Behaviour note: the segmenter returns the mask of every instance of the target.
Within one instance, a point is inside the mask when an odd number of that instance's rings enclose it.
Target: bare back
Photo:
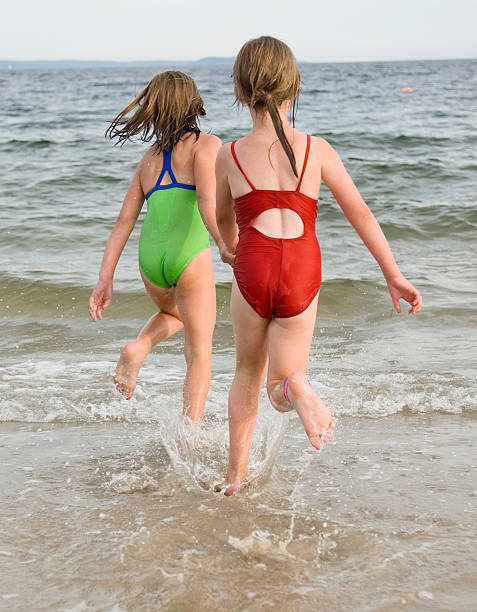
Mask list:
[[[194,171],[194,161],[197,153],[203,145],[208,135],[200,134],[197,140],[194,134],[188,133],[174,146],[171,163],[173,173],[179,183],[190,185],[194,185],[197,183]],[[146,194],[155,186],[163,166],[163,157],[162,152],[156,146],[152,146],[145,155],[141,167],[140,178],[143,191]],[[166,172],[160,185],[166,185],[171,183],[171,178]]]
[[[294,175],[289,161],[278,139],[270,141],[270,135],[252,131],[236,144],[235,150],[241,169],[233,163],[229,175],[229,183],[232,197],[236,199],[250,192],[252,183],[256,190],[289,192],[295,192],[300,180]],[[318,200],[321,178],[321,168],[319,164],[319,154],[316,142],[310,146],[307,160],[305,161],[307,145],[307,135],[293,129],[290,134],[290,143],[293,149],[299,174],[304,170],[299,191],[313,199]],[[286,208],[275,208],[262,212],[252,223],[253,227],[272,238],[296,238],[303,234],[303,221],[295,212]],[[312,143],[318,139],[311,139]],[[303,168],[306,162],[307,168]]]

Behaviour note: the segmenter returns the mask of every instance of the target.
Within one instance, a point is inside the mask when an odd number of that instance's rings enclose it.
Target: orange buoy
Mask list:
[[[413,91],[413,89],[409,87],[405,88],[404,87],[401,91],[404,93],[412,93]]]

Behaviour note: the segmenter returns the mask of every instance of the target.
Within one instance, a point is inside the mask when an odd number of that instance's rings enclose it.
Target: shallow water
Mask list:
[[[475,416],[414,415],[408,413],[380,419],[341,417],[335,439],[320,455],[305,447],[297,454],[304,441],[298,419],[291,419],[270,476],[232,500],[210,492],[210,485],[219,478],[223,467],[222,441],[205,434],[206,448],[197,451],[197,461],[206,460],[207,470],[198,476],[166,446],[159,426],[118,423],[32,425],[11,423],[2,427],[0,449],[3,470],[1,480],[3,519],[1,527],[0,587],[7,610],[69,610],[256,610],[266,608],[285,610],[474,610],[476,593],[475,454],[471,440],[477,433]],[[221,424],[208,422],[208,430],[220,430]]]
[[[87,300],[95,282],[103,248],[133,169],[144,147],[135,142],[119,150],[102,138],[108,121],[155,72],[152,68],[0,71],[0,198],[2,231],[0,235],[0,352],[0,609],[15,610],[241,610],[474,610],[477,597],[476,495],[477,335],[477,205],[476,142],[477,60],[466,61],[304,65],[297,127],[328,138],[338,150],[387,235],[402,270],[423,293],[423,311],[416,317],[394,314],[381,274],[325,187],[320,197],[317,232],[322,249],[324,281],[307,376],[338,419],[334,438],[320,454],[310,448],[296,416],[284,417],[273,412],[263,392],[251,461],[254,484],[233,500],[211,492],[222,478],[227,460],[227,394],[234,371],[234,349],[229,313],[231,273],[212,246],[216,276],[218,318],[214,339],[213,378],[203,428],[188,435],[178,426],[184,371],[181,333],[154,349],[142,368],[133,400],[127,402],[119,396],[110,381],[121,346],[135,335],[154,310],[142,287],[137,268],[137,230],[133,233],[118,267],[113,303],[99,325],[88,321]],[[248,113],[234,110],[229,67],[187,67],[197,80],[209,111],[203,125],[227,141],[242,135],[249,125]],[[410,85],[414,94],[400,93]]]

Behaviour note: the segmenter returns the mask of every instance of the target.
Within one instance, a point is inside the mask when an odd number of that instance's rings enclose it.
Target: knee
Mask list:
[[[252,390],[258,394],[263,384],[265,374],[264,365],[261,361],[252,360],[246,359],[248,360],[237,360],[236,364],[234,381],[236,385]]]
[[[249,356],[245,359],[237,359],[236,364],[236,374],[239,375],[251,378],[254,378],[262,380],[264,376],[267,359],[266,354],[264,355]]]
[[[194,344],[186,343],[184,347],[184,353],[187,364],[190,365],[194,363],[209,362],[211,358],[211,347],[209,343],[199,344],[198,345]]]
[[[161,308],[158,314],[161,315],[166,315],[167,317],[171,317],[174,321],[174,323],[179,324],[180,324],[181,329],[183,326],[183,322],[180,316],[178,309],[176,308],[167,309]]]

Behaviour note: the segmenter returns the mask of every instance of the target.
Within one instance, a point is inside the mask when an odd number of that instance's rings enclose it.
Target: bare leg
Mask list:
[[[159,308],[160,312],[152,316],[141,331],[137,339],[125,345],[122,350],[113,379],[118,390],[126,399],[130,399],[134,392],[139,371],[145,358],[153,347],[158,343],[166,339],[178,331],[183,327],[175,301],[174,290],[159,287],[153,284],[141,273],[148,294]]]
[[[306,310],[296,317],[273,319],[270,324],[268,337],[269,365],[267,388],[271,403],[279,411],[296,410],[302,421],[306,433],[314,447],[319,449],[322,443],[328,441],[334,428],[334,424],[330,413],[321,399],[314,392],[305,376],[311,342],[315,323],[318,295]],[[284,379],[288,380],[287,394],[289,399],[284,398]]]
[[[177,307],[184,325],[185,341],[184,350],[187,368],[183,391],[183,414],[193,421],[199,421],[202,417],[211,377],[211,363],[212,337],[215,324],[216,312],[216,298],[212,264],[210,249],[204,249],[190,263],[181,275],[175,291]]]
[[[264,380],[267,361],[266,340],[269,321],[259,316],[244,299],[234,280],[232,288],[231,303],[231,315],[235,337],[236,347],[236,372],[229,396],[229,404],[228,408],[230,441],[229,463],[224,485],[219,485],[215,490],[220,490],[225,487],[225,495],[232,495],[237,492],[247,478],[249,453],[254,429],[257,417],[259,392]]]

